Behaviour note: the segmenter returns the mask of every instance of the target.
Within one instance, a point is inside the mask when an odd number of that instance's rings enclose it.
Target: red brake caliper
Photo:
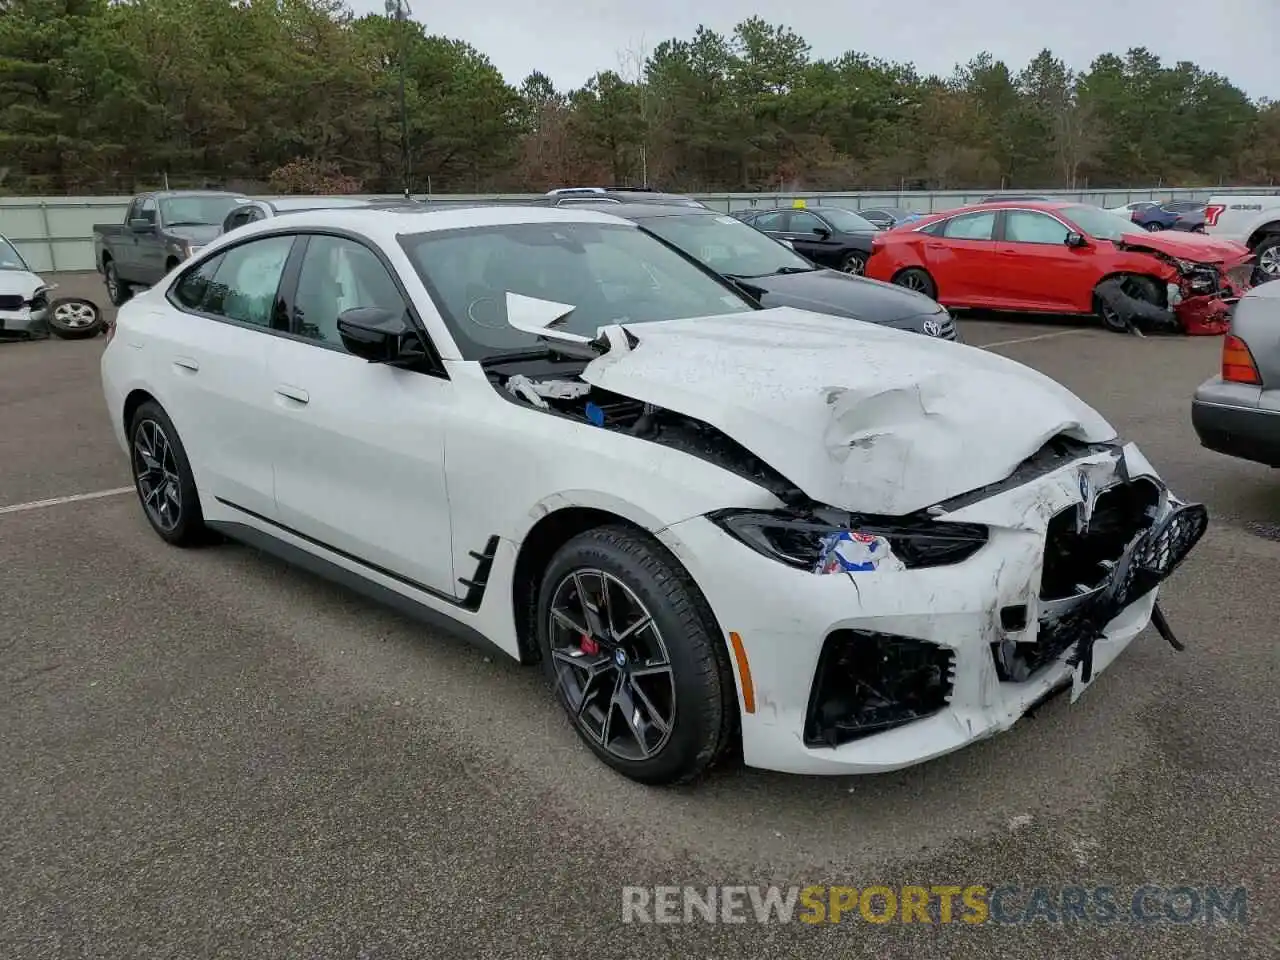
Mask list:
[[[585,633],[581,635],[580,644],[580,648],[584,654],[591,656],[598,654],[599,650],[598,642]]]

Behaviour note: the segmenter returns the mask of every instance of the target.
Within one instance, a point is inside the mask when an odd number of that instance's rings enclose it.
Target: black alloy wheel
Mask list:
[[[696,778],[718,759],[732,741],[739,717],[736,692],[726,645],[702,595],[687,573],[665,549],[640,531],[621,527],[602,527],[577,536],[558,551],[548,567],[539,592],[536,628],[545,671],[577,734],[599,759],[628,777],[650,785],[685,782]]]
[[[135,413],[130,428],[130,456],[137,494],[149,523],[161,538],[174,546],[189,546],[205,540],[206,533],[201,506],[188,459],[177,432],[164,410],[153,400],[142,404]]]

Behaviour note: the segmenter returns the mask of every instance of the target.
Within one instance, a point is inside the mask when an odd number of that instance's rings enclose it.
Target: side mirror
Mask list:
[[[153,221],[143,218],[135,218],[128,221],[128,226],[129,230],[135,233],[145,233],[152,232],[154,228]]]
[[[1069,232],[1065,238],[1065,243],[1068,247],[1077,248],[1088,246],[1085,238],[1082,234],[1075,232]]]
[[[416,333],[404,313],[398,313],[378,307],[359,307],[346,310],[337,318],[337,328],[345,348],[352,354],[372,363],[406,365],[425,359],[426,354]]]
[[[818,237],[826,238],[831,235],[831,230],[824,226],[818,226],[814,228],[814,232]]]

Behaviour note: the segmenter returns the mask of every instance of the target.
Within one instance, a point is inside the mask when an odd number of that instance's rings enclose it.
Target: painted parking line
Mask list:
[[[22,503],[5,506],[0,506],[0,515],[16,513],[45,508],[70,503],[112,497],[134,492],[135,487],[122,487],[79,494]]]
[[[1072,329],[1070,330],[1059,331],[1027,337],[1013,339],[978,345],[979,349],[988,349],[1056,338],[1087,333],[1091,331],[1083,329]]]

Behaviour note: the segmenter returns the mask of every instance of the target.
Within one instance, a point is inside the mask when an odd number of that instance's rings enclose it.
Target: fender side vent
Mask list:
[[[477,561],[476,569],[471,578],[459,578],[459,583],[468,590],[460,605],[472,612],[478,610],[482,601],[499,543],[499,536],[493,535],[488,539],[483,552],[468,551],[469,556]]]

